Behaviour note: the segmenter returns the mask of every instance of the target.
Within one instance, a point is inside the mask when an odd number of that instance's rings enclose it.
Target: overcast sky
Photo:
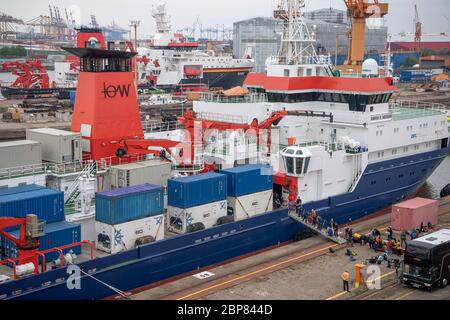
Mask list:
[[[41,15],[48,15],[48,3],[59,7],[63,16],[64,8],[75,6],[79,7],[83,24],[89,24],[91,14],[95,14],[100,25],[110,24],[113,20],[126,29],[130,20],[141,20],[141,26],[139,30],[141,35],[149,35],[153,33],[155,28],[151,13],[152,6],[157,4],[159,0],[51,0],[47,1],[13,0],[1,0],[0,11],[9,14],[27,21]],[[257,16],[270,16],[276,1],[272,0],[166,0],[168,11],[172,18],[172,24],[174,31],[192,25],[198,15],[204,28],[218,24],[232,27],[233,22]],[[391,34],[403,32],[413,32],[414,4],[418,4],[420,17],[423,23],[423,28],[426,33],[450,32],[450,0],[386,0],[390,6],[390,12],[386,18]],[[344,0],[306,0],[306,7],[307,11],[332,7],[345,10]]]

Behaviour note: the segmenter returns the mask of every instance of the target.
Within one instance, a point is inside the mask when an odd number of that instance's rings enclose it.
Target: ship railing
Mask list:
[[[143,129],[144,129],[144,133],[151,133],[164,132],[176,130],[181,129],[183,128],[181,124],[177,121],[164,122],[152,121],[142,121]]]
[[[226,96],[222,94],[215,94],[211,92],[201,92],[200,100],[205,102],[224,103],[264,103],[268,102],[267,95],[262,93],[251,93],[239,96]]]
[[[201,113],[197,113],[197,118],[201,120],[205,120],[223,122],[228,123],[243,124],[247,124],[248,122],[248,117],[246,116],[229,115],[209,112],[199,112]]]
[[[414,101],[410,101],[398,100],[390,103],[389,105],[391,114],[393,115],[393,120],[397,121],[418,118],[420,118],[445,114],[447,109],[445,105],[437,103],[433,103]]]
[[[131,163],[140,162],[148,160],[146,154],[130,154],[125,157],[121,158],[116,156],[113,156],[102,158],[103,165],[109,168],[114,165],[118,165]]]
[[[331,55],[320,55],[318,56],[304,56],[298,57],[296,61],[289,60],[287,57],[279,56],[273,56],[269,57],[269,64],[282,65],[304,64],[309,65],[331,65]]]
[[[306,148],[316,146],[323,146],[326,152],[332,152],[344,150],[348,150],[350,151],[354,149],[346,148],[343,142],[337,142],[339,141],[334,142],[320,141],[315,140],[311,140],[309,141],[305,141],[299,142],[295,145],[297,146]],[[279,149],[282,150],[285,148],[289,147],[289,145],[281,144],[280,143]]]
[[[391,101],[389,105],[391,109],[404,108],[421,109],[439,111],[444,113],[448,110],[447,109],[446,105],[440,103],[424,102],[419,101],[403,100],[394,100],[396,101]]]
[[[43,174],[47,174],[50,170],[47,164],[36,164],[32,165],[28,165],[8,168],[1,168],[0,171],[0,180],[15,178],[18,178],[28,176],[34,176]]]

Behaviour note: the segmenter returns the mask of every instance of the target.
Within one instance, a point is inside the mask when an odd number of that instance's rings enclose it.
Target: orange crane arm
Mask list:
[[[376,13],[380,18],[388,13],[388,3],[380,3],[376,0],[372,3],[367,3],[367,0],[344,0],[347,7],[348,15],[350,19],[351,29],[348,34],[349,42],[349,46],[347,59],[344,65],[361,65],[364,59],[365,45],[365,37],[366,19],[373,17]]]

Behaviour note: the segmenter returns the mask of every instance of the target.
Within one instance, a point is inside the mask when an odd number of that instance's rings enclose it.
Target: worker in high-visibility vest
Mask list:
[[[344,291],[350,292],[349,288],[349,284],[350,274],[349,275],[348,271],[346,271],[342,274],[341,278],[342,276]]]

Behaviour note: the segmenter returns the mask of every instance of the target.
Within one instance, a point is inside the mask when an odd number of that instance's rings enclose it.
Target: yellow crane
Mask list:
[[[367,0],[344,0],[350,20],[351,26],[348,36],[349,40],[349,45],[347,58],[344,65],[349,66],[361,66],[364,60],[365,46],[365,39],[366,19],[371,18],[383,18],[388,12],[388,3],[381,3],[377,0],[369,4]]]

